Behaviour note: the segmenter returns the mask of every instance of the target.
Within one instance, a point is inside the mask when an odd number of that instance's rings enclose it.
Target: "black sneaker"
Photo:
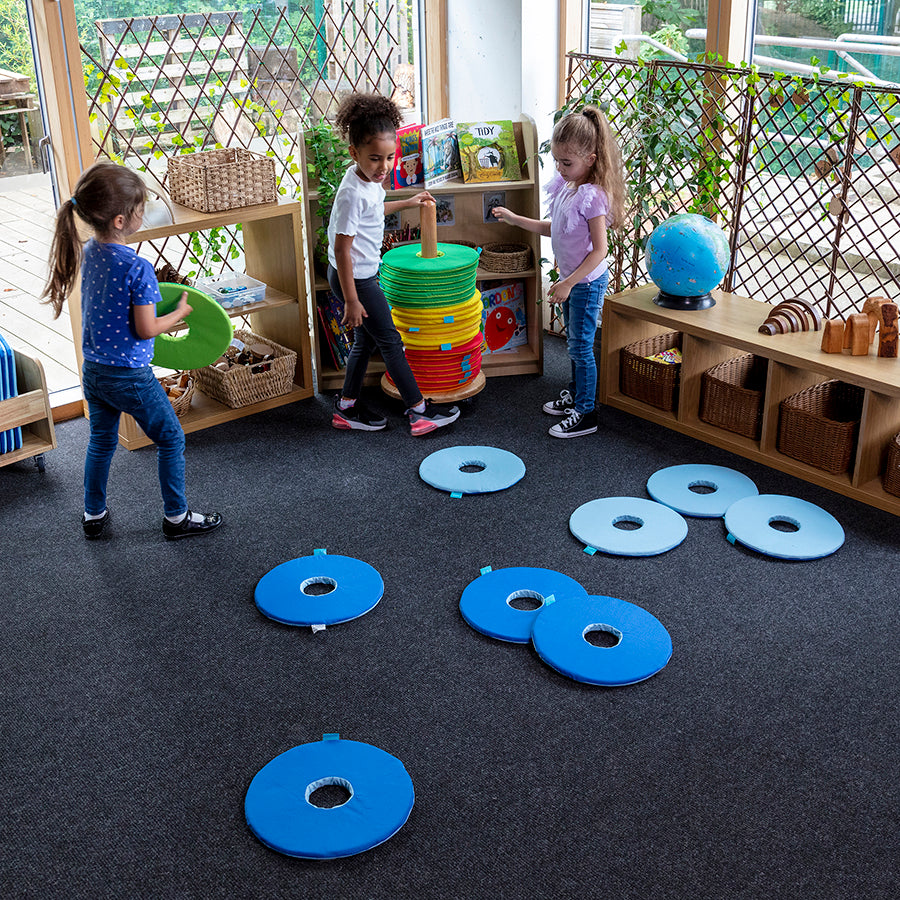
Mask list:
[[[175,540],[207,533],[219,527],[222,523],[222,516],[218,513],[205,514],[200,521],[194,521],[190,509],[185,516],[177,525],[164,518],[163,523],[163,532],[166,540]]]
[[[108,508],[100,518],[92,519],[87,519],[85,514],[82,520],[82,524],[85,538],[91,540],[99,538],[103,533],[110,519],[110,514]]]
[[[433,403],[431,400],[425,399],[425,411],[420,413],[412,409],[407,409],[412,435],[419,436],[426,434],[439,428],[450,424],[458,419],[460,412],[458,407]]]
[[[386,418],[378,415],[367,407],[359,398],[353,406],[342,410],[339,405],[339,397],[335,397],[332,423],[333,427],[344,430],[354,430],[375,431],[384,429],[387,424]]]
[[[545,403],[542,408],[544,413],[555,416],[567,416],[574,410],[574,397],[568,389],[563,389],[558,399]]]
[[[562,421],[549,429],[549,435],[558,438],[566,438],[579,437],[597,432],[598,428],[597,410],[595,410],[582,414],[572,410],[568,416]]]

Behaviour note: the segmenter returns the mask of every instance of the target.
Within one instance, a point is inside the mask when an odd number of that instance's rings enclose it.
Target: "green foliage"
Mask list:
[[[312,189],[317,190],[318,200],[316,213],[322,223],[316,231],[317,238],[315,252],[317,263],[327,262],[327,227],[335,195],[343,177],[351,161],[346,143],[332,127],[327,120],[322,119],[303,133],[306,143],[308,176]]]
[[[695,25],[702,19],[701,13],[697,10],[685,7],[677,0],[645,0],[641,5],[643,14],[654,17],[664,24],[673,26],[682,31]]]
[[[0,68],[22,74],[30,79],[30,90],[34,90],[35,80],[33,59],[24,0],[0,0]],[[11,146],[21,142],[22,136],[18,116],[2,116],[0,120],[4,145]]]

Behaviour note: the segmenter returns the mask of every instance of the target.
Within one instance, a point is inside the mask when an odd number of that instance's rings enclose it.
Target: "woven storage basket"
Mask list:
[[[678,332],[669,332],[627,345],[620,350],[620,390],[625,395],[666,411],[674,411],[677,405],[681,365],[669,364],[645,358],[665,350],[681,349],[682,335]]]
[[[224,371],[210,366],[193,371],[198,386],[204,394],[232,408],[238,408],[288,393],[292,388],[297,356],[296,352],[248,331],[235,330],[234,337],[246,344],[262,343],[271,346],[274,352],[274,359],[253,365],[235,365]],[[240,354],[236,347],[230,346],[222,356],[234,359]]]
[[[762,402],[766,377],[767,362],[764,358],[746,354],[720,363],[704,372],[701,381],[701,399],[699,419],[728,431],[756,440],[761,436]]]
[[[204,212],[214,212],[273,201],[276,197],[275,168],[273,159],[239,148],[226,148],[171,157],[167,161],[169,191],[172,199],[181,205]]]
[[[531,249],[528,245],[519,243],[494,243],[484,243],[479,262],[479,267],[494,272],[505,273],[521,272],[531,267]]]
[[[835,380],[831,380],[813,386],[781,400],[777,448],[781,453],[833,474],[839,474],[848,471],[853,456],[861,415],[864,392],[862,388]]]
[[[896,496],[900,496],[900,434],[896,434],[891,440],[888,445],[886,464],[883,479],[883,487],[886,492]]]
[[[181,417],[189,411],[194,393],[194,378],[190,377],[184,392],[180,397],[174,398],[168,397],[177,416]]]

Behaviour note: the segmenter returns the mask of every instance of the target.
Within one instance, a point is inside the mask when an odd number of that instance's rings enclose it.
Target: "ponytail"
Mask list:
[[[61,206],[57,214],[55,228],[50,249],[49,262],[50,275],[41,297],[53,308],[55,318],[59,317],[79,273],[81,259],[82,241],[77,229],[74,213],[76,202],[74,197]]]
[[[54,317],[59,317],[79,274],[83,241],[78,231],[75,214],[101,238],[111,239],[115,236],[114,221],[119,214],[129,220],[146,200],[146,187],[142,179],[132,170],[108,161],[96,163],[83,173],[76,184],[71,198],[62,204],[58,212],[49,257],[50,275],[41,296],[54,309]]]

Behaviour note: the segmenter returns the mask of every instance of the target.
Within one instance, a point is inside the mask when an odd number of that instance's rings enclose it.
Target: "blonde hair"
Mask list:
[[[551,147],[565,144],[578,154],[586,157],[593,154],[595,158],[586,181],[600,186],[606,194],[610,207],[607,226],[618,231],[624,224],[626,190],[624,176],[624,167],[620,149],[607,119],[599,109],[593,106],[584,106],[581,111],[567,114],[556,123],[551,139]]]
[[[54,318],[59,316],[79,274],[83,242],[78,232],[75,214],[91,227],[98,236],[109,237],[114,233],[113,221],[120,215],[129,220],[146,200],[146,188],[144,182],[134,171],[110,162],[98,162],[85,171],[77,181],[71,197],[59,207],[49,257],[50,274],[42,295],[54,310]]]

